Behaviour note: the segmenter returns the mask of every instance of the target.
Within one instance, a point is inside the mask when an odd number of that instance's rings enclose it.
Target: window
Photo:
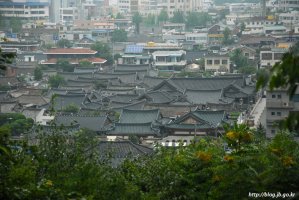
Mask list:
[[[214,64],[217,65],[221,64],[220,63],[220,60],[214,60]]]
[[[275,134],[275,130],[272,129],[271,132],[271,134]]]
[[[275,114],[275,112],[271,112],[271,115],[274,116]]]
[[[224,65],[228,64],[228,60],[222,60],[222,64]]]
[[[277,97],[279,99],[281,99],[281,94],[278,94]]]
[[[213,63],[213,61],[211,60],[207,60],[207,64],[210,65],[214,64]]]
[[[281,116],[281,112],[277,112],[277,116]]]
[[[274,94],[272,94],[272,98],[276,98],[276,95]]]

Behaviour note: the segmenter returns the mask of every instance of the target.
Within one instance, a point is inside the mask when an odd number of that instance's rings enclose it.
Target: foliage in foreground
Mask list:
[[[0,164],[0,199],[137,199],[240,199],[247,198],[249,192],[298,192],[299,174],[299,145],[288,134],[279,134],[270,142],[256,137],[245,125],[235,126],[227,130],[226,135],[221,139],[202,138],[187,147],[181,147],[174,149],[167,149],[159,147],[154,155],[133,160],[127,160],[117,168],[110,167],[109,160],[100,159],[95,151],[97,142],[93,133],[87,130],[81,131],[74,136],[62,134],[58,129],[55,134],[42,136],[38,145],[29,147],[26,143],[16,145],[8,142],[7,135],[1,133]],[[229,144],[230,152],[224,150],[224,144]]]

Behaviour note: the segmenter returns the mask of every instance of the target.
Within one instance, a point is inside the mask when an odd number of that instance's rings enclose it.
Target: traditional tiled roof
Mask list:
[[[85,61],[91,62],[91,64],[103,64],[107,62],[107,60],[102,58],[98,58],[94,57],[95,58],[91,58],[77,59],[70,59],[66,58],[69,63],[71,64],[78,65],[80,62]],[[46,64],[48,65],[57,64],[58,60],[58,59],[55,58],[51,58],[45,61],[41,62],[41,64]]]
[[[117,112],[122,112],[123,109],[139,110],[145,109],[144,108],[144,106],[146,101],[144,100],[140,101],[138,101],[133,103],[117,107],[115,106],[112,107],[111,105],[112,108],[111,109]]]
[[[176,97],[169,93],[164,91],[151,91],[139,97],[139,99],[143,99],[144,98],[148,100],[148,103],[161,104],[169,103],[177,99],[176,98]]]
[[[66,80],[70,79],[75,80],[80,76],[81,77],[92,78],[93,74],[89,72],[82,72],[78,73],[72,72],[58,72],[57,74],[61,76]]]
[[[111,165],[116,167],[117,166],[126,159],[136,158],[137,157],[145,155],[152,154],[153,153],[153,149],[137,144],[135,144],[130,141],[125,140],[123,141],[102,141],[94,148],[97,148],[99,155],[100,158],[105,159],[109,159],[110,162],[111,160]]]
[[[128,103],[136,101],[136,100],[138,97],[138,95],[134,94],[117,94],[115,95],[109,97],[109,98],[111,101],[122,102]]]
[[[122,123],[151,123],[156,121],[159,117],[159,113],[160,113],[158,109],[148,110],[133,110],[123,109],[123,110],[120,116],[119,122]]]
[[[115,78],[119,78],[119,80],[123,83],[135,83],[136,81],[136,72],[131,72],[127,73],[95,73],[94,76],[95,79],[102,78],[108,78],[106,79]]]
[[[192,90],[216,90],[221,89],[233,83],[242,87],[244,86],[245,82],[245,80],[243,76],[222,76],[222,77],[202,78],[171,78],[170,80],[173,84],[174,85],[183,90],[187,89]]]
[[[225,111],[221,110],[217,111],[198,110],[197,110],[193,112],[197,117],[206,121],[213,125],[214,127],[216,126],[218,127],[224,120],[225,122]]]
[[[151,128],[152,124],[151,122],[147,123],[115,123],[115,128],[109,133],[107,134],[116,135],[136,135],[140,136],[145,135],[158,135],[158,131],[156,132]]]
[[[186,90],[185,95],[186,95],[188,100],[193,103],[196,104],[201,104],[214,103],[218,103],[219,101],[222,97],[222,89],[218,89],[220,90]]]
[[[51,48],[53,49],[49,49],[46,53],[45,51],[44,54],[95,54],[98,52],[90,49],[84,48]]]
[[[57,95],[54,101],[55,101],[54,106],[55,110],[60,110],[64,108],[68,105],[70,104],[74,104],[79,107],[79,108],[83,106],[83,102],[84,103],[86,99],[86,95],[84,94],[68,95],[64,95],[58,94],[60,95]]]
[[[80,126],[80,128],[86,128],[95,131],[104,131],[105,129],[105,125],[107,122],[107,116],[90,116],[72,115],[59,115],[55,117],[55,122],[57,125],[61,125],[62,124],[65,126],[70,126],[70,125],[78,123]]]
[[[17,98],[17,100],[20,104],[25,105],[29,104],[36,105],[43,105],[49,102],[49,99],[47,99],[43,97],[40,95],[21,95],[21,96]]]
[[[197,110],[188,113],[178,118],[172,122],[164,126],[168,128],[181,129],[191,129],[189,130],[201,129],[214,128],[221,127],[222,123],[226,120],[224,111],[215,111],[201,110]],[[184,122],[184,121],[189,118],[190,117],[196,120],[197,121],[192,123]]]
[[[145,76],[143,80],[143,83],[146,87],[150,88],[155,86],[159,84],[163,81],[167,79],[166,78],[154,77],[149,76]]]

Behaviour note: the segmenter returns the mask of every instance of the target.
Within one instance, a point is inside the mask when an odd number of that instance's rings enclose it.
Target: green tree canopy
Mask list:
[[[94,66],[90,61],[84,60],[82,61],[80,61],[79,64],[80,67],[84,67],[89,68],[90,67],[94,67]]]
[[[56,64],[56,66],[58,69],[62,69],[64,72],[73,72],[74,70],[74,65],[70,64],[68,60],[64,59],[59,59]]]
[[[78,113],[80,109],[76,104],[72,103],[68,105],[63,109],[64,112],[77,113]]]
[[[228,45],[233,43],[233,40],[231,34],[231,30],[227,27],[226,27],[223,32],[224,37],[223,40],[223,44]]]
[[[6,69],[8,65],[12,63],[16,56],[16,54],[14,53],[9,53],[3,52],[1,48],[0,49],[0,75],[2,72],[3,74]]]
[[[34,70],[34,80],[38,81],[42,79],[43,73],[40,67],[36,67]]]
[[[10,19],[10,26],[11,28],[14,33],[18,33],[21,32],[22,28],[22,20],[21,22],[20,18],[14,17]]]
[[[68,48],[72,47],[72,45],[70,41],[66,39],[59,39],[61,40],[57,41],[57,45],[56,43],[57,47],[62,48]]]
[[[240,68],[248,66],[248,62],[249,62],[247,57],[243,55],[242,50],[240,49],[235,49],[232,53],[230,57],[231,61],[235,64],[237,68]]]
[[[102,58],[106,59],[107,60],[107,64],[112,64],[113,62],[113,58],[110,47],[109,47],[107,43],[105,43],[97,41],[97,42],[91,45],[91,49],[96,51],[98,52],[96,56]]]
[[[140,24],[142,21],[142,17],[140,13],[138,12],[134,13],[134,14],[132,18],[132,21],[135,26],[135,30],[138,35],[140,32]]]
[[[112,34],[112,41],[115,42],[126,42],[127,40],[127,32],[123,29],[116,29],[118,30],[114,30]]]
[[[171,18],[170,19],[171,22],[176,23],[185,23],[185,17],[183,12],[181,11],[174,11],[173,13],[173,17]]]
[[[125,16],[121,13],[117,13],[116,17],[114,18],[119,19],[125,19]]]
[[[167,11],[164,9],[162,9],[159,14],[158,17],[158,21],[161,22],[166,22],[169,18]]]
[[[192,28],[190,27],[199,26],[206,26],[207,24],[211,19],[211,17],[207,14],[209,13],[201,12],[189,12],[187,15],[186,19],[186,23],[187,27]]]
[[[53,88],[57,88],[61,85],[65,83],[65,81],[63,77],[59,75],[53,75],[55,76],[50,76],[48,81],[49,85]]]
[[[144,24],[150,26],[152,26],[156,24],[156,15],[152,14],[148,14],[144,19]]]
[[[282,88],[287,89],[290,99],[293,99],[296,91],[298,90],[299,76],[299,68],[298,70],[299,62],[299,41],[294,46],[290,48],[289,52],[285,53],[282,58],[280,62],[278,62],[274,65],[270,71],[270,75],[269,82],[265,82],[268,80],[267,74],[261,74],[258,80],[257,85],[258,88],[267,85],[271,91],[278,88]],[[280,128],[285,129],[299,133],[299,112],[291,112],[286,120],[282,120],[280,124]]]

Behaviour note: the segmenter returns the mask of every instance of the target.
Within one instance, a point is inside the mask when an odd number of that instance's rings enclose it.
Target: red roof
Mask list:
[[[98,52],[87,48],[51,48],[53,49],[49,49],[46,53],[45,51],[44,54],[95,54]]]
[[[98,58],[95,57],[93,58],[76,59],[65,59],[71,64],[79,64],[79,62],[84,61],[88,61],[92,63],[93,64],[103,64],[108,60],[106,60],[102,58]],[[58,60],[59,59],[53,58],[50,59],[45,61],[40,64],[56,64]]]

